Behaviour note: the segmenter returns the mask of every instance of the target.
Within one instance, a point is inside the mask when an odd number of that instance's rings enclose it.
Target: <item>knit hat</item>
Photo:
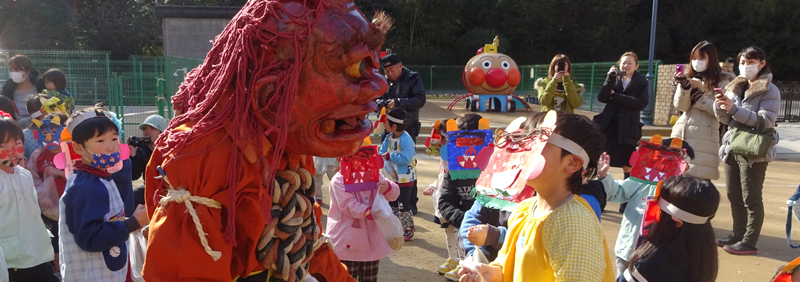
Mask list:
[[[149,125],[158,130],[162,132],[167,128],[167,124],[166,120],[162,117],[158,115],[152,115],[148,117],[147,117],[143,123],[139,125],[139,129],[142,131],[145,125]]]

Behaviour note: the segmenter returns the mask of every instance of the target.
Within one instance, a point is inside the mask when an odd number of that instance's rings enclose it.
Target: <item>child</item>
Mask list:
[[[55,236],[51,239],[55,254],[55,264],[58,265],[58,234],[59,200],[64,191],[66,183],[66,179],[65,172],[55,167],[54,161],[56,154],[61,153],[60,139],[63,127],[69,117],[63,114],[57,115],[48,115],[41,121],[32,115],[32,126],[37,127],[38,136],[36,138],[43,147],[36,150],[31,154],[30,161],[26,162],[26,167],[32,174],[33,182],[37,192],[38,200],[46,228]]]
[[[598,159],[605,147],[603,136],[592,121],[581,115],[558,113],[553,131],[541,127],[536,116],[522,123],[519,131],[503,133],[500,138],[522,140],[519,144],[541,140],[546,140],[540,155],[534,157],[539,159],[540,173],[531,173],[525,185],[535,188],[537,194],[519,204],[509,219],[506,240],[496,259],[489,265],[479,264],[474,268],[462,268],[460,272],[461,281],[485,281],[490,282],[509,281],[614,281],[613,264],[606,245],[601,225],[589,204],[579,194],[583,180],[594,176]]]
[[[35,188],[29,171],[18,165],[23,157],[23,136],[21,127],[7,113],[0,111],[0,236],[0,248],[3,252],[10,281],[37,281],[58,282],[50,262],[54,260],[54,254],[50,239],[49,234],[42,221]]]
[[[448,259],[441,265],[437,268],[437,272],[441,275],[446,275],[456,269],[458,265],[458,261],[462,258],[458,257],[457,238],[453,239],[451,234],[453,226],[447,223],[447,221],[440,212],[439,207],[439,200],[441,196],[442,186],[446,174],[448,174],[448,162],[445,158],[440,158],[440,162],[437,179],[429,185],[427,189],[423,191],[423,195],[432,196],[433,200],[434,218],[434,223],[439,224],[445,231],[448,254]],[[441,151],[441,147],[447,144],[447,133],[446,125],[449,120],[439,120],[434,126],[438,132],[439,139],[437,143],[439,146],[432,146],[438,147],[433,151]]]
[[[617,282],[672,281],[703,282],[716,280],[718,268],[718,259],[713,227],[710,222],[718,208],[720,197],[718,190],[710,181],[690,176],[674,176],[663,181],[656,208],[660,208],[660,215],[650,230],[646,240],[636,250],[623,274],[618,278]]]
[[[27,112],[31,113],[31,119],[40,121],[45,118],[46,112],[42,110],[43,108],[43,102],[50,98],[49,96],[39,94],[29,97],[26,103]],[[31,154],[36,150],[43,147],[42,143],[38,141],[36,131],[39,129],[33,124],[32,124],[23,131],[25,141],[24,142],[24,154],[26,159],[30,159]],[[66,120],[62,121],[66,123]]]
[[[405,132],[405,126],[404,121],[407,114],[403,109],[395,108],[390,111],[384,124],[387,132],[390,133],[383,141],[380,151],[385,160],[384,168],[390,179],[398,184],[400,188],[400,194],[396,201],[390,202],[394,212],[402,222],[404,229],[404,238],[407,242],[413,238],[415,230],[413,217],[411,209],[412,188],[416,183],[416,173],[415,144],[409,134]]]
[[[81,155],[81,162],[75,165],[74,172],[68,179],[65,191],[60,202],[59,229],[61,270],[63,281],[126,281],[128,258],[127,241],[130,232],[135,231],[149,222],[144,206],[139,204],[131,218],[126,218],[124,203],[107,169],[121,161],[120,155],[118,129],[105,110],[89,108],[74,113],[67,125],[73,139],[73,148],[76,154]]]
[[[456,262],[455,265],[465,257],[465,251],[459,236],[459,229],[464,218],[465,212],[469,210],[473,205],[474,199],[472,195],[472,191],[478,179],[468,177],[459,179],[451,177],[450,171],[446,171],[441,182],[441,192],[438,204],[438,209],[444,220],[441,225],[445,228],[446,242],[448,249],[448,263]],[[480,121],[482,116],[475,114],[467,114],[459,117],[455,120],[459,131],[463,131],[478,130]],[[441,266],[437,271],[451,281],[458,281],[458,275],[457,266],[447,270],[443,274]],[[447,145],[448,155],[450,152],[450,145]]]
[[[49,71],[45,72],[42,78],[45,84],[45,88],[46,88],[43,92],[48,95],[59,99],[63,102],[66,109],[66,114],[71,114],[74,109],[75,101],[70,92],[66,90],[67,82],[65,75],[63,72],[57,69],[50,69]]]
[[[401,189],[394,183],[386,180],[383,176],[379,175],[380,179],[377,189],[366,190],[354,192],[346,192],[344,178],[340,171],[333,176],[329,189],[331,201],[328,216],[327,230],[333,244],[335,253],[347,267],[351,276],[360,282],[373,282],[377,280],[379,260],[392,254],[392,249],[375,222],[371,212],[376,193],[382,193],[388,202],[396,200],[401,193]]]
[[[609,157],[605,154],[601,156],[598,171],[598,175],[603,183],[607,194],[607,200],[616,203],[630,203],[624,211],[619,233],[616,243],[615,250],[617,269],[617,276],[621,275],[628,263],[635,249],[643,216],[645,202],[647,197],[654,195],[657,182],[665,178],[682,174],[681,162],[685,170],[685,157],[694,158],[694,152],[688,143],[680,141],[681,145],[676,144],[681,140],[679,138],[660,140],[660,136],[656,135],[650,142],[641,142],[640,147],[636,153],[638,158],[632,165],[632,173],[630,177],[621,181],[616,181],[607,173],[610,161]],[[651,159],[651,155],[659,157]],[[674,139],[675,147],[671,146]]]

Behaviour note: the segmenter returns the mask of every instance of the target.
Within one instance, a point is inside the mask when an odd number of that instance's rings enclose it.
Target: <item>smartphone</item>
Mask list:
[[[561,61],[557,63],[556,70],[558,72],[562,71],[566,71],[566,62],[562,61]]]
[[[678,64],[676,68],[676,73],[683,73],[681,74],[685,73],[685,66],[681,64]]]
[[[723,88],[714,88],[714,92],[716,93],[715,97],[722,97],[724,95],[722,89]]]

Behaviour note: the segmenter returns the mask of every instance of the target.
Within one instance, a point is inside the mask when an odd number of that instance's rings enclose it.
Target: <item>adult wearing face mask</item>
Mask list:
[[[8,66],[10,78],[3,86],[1,94],[7,97],[13,101],[16,107],[15,112],[18,123],[24,128],[28,126],[31,122],[30,114],[27,110],[26,105],[28,98],[41,92],[45,87],[38,71],[34,69],[32,61],[27,56],[21,55],[16,55],[9,60]]]
[[[674,105],[677,110],[684,112],[673,127],[671,137],[681,138],[691,144],[695,153],[695,157],[689,161],[689,168],[684,174],[706,179],[715,180],[719,178],[719,137],[718,133],[719,123],[714,112],[714,88],[724,88],[735,78],[734,74],[722,70],[719,62],[717,50],[713,44],[707,41],[702,41],[695,46],[691,53],[690,58],[691,65],[686,72],[676,72],[674,76],[675,80],[679,85],[674,96]]]
[[[727,193],[731,206],[731,212],[733,219],[733,234],[723,239],[717,239],[717,244],[730,253],[740,255],[754,254],[758,252],[756,246],[763,223],[764,213],[762,190],[768,163],[775,159],[776,151],[774,147],[778,140],[777,134],[764,158],[748,158],[730,152],[730,144],[734,130],[740,123],[749,127],[758,127],[758,117],[763,118],[765,128],[773,128],[780,108],[780,91],[772,82],[772,74],[767,65],[765,52],[758,47],[752,46],[741,51],[738,56],[740,75],[727,85],[725,94],[720,94],[715,97],[715,113],[720,122],[727,124],[730,128],[723,138],[723,144],[719,150],[719,155],[724,164]]]

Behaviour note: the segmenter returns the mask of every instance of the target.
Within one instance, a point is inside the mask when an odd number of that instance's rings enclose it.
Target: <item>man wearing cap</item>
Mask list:
[[[426,99],[424,84],[419,74],[404,67],[399,57],[395,54],[390,54],[385,56],[381,60],[381,64],[384,68],[389,85],[388,90],[378,99],[379,107],[386,107],[390,109],[397,107],[406,111],[407,117],[405,121],[406,127],[406,131],[416,143],[416,138],[419,134],[421,125],[419,121],[419,110],[425,105]],[[381,141],[388,133],[384,132],[381,136]]]
[[[139,129],[143,131],[143,137],[130,136],[128,140],[128,144],[130,147],[130,158],[132,162],[132,180],[136,180],[140,178],[145,170],[155,146],[155,142],[160,134],[167,128],[167,123],[165,119],[158,115],[151,115],[145,119],[145,121],[139,125]]]

